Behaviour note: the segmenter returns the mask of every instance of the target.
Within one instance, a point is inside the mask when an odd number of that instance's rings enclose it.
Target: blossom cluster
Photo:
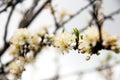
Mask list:
[[[61,33],[61,34],[54,36],[53,41],[53,45],[56,47],[60,49],[60,51],[64,52],[64,51],[68,52],[68,50],[72,49],[75,42],[75,37],[76,39],[75,35],[73,35],[69,33]]]
[[[24,54],[25,54],[31,50],[35,51],[39,49],[40,39],[37,35],[34,35],[27,30],[28,29],[22,28],[24,29],[18,29],[15,33],[15,34],[11,40],[10,51],[11,54],[15,57],[24,56]]]
[[[79,34],[78,30],[76,29],[75,28],[73,33],[63,32],[59,34],[55,35],[52,35],[48,34],[47,29],[46,27],[42,28],[41,31],[37,32],[36,34],[32,34],[28,29],[22,28],[17,30],[15,34],[11,40],[10,50],[10,54],[15,58],[14,62],[11,63],[9,67],[11,73],[17,77],[19,77],[24,70],[25,63],[26,64],[30,62],[34,59],[35,55],[34,53],[40,49],[42,48],[40,47],[47,46],[45,45],[49,46],[51,45],[59,49],[62,53],[67,52],[69,52],[70,49],[75,49],[76,46],[78,50],[78,51],[82,53],[89,53],[90,55],[94,54],[93,51],[94,47],[96,46],[99,41],[99,32],[97,28],[98,27],[92,26],[90,27],[88,27],[83,33]],[[112,50],[116,52],[120,52],[120,47],[117,42],[120,39],[116,36],[110,35],[109,33],[103,30],[102,31],[102,40],[103,42],[101,43],[103,47],[101,48],[106,49]],[[88,57],[87,55],[87,60],[90,59],[89,55]]]
[[[117,53],[119,53],[120,51],[120,45],[118,43],[119,38],[120,40],[119,36],[115,36],[111,35],[107,32],[103,31],[102,34],[103,32],[103,46],[106,48],[110,48],[110,50],[112,50]]]
[[[16,78],[19,78],[24,70],[26,69],[24,69],[25,61],[22,59],[18,60],[16,60],[9,65],[10,73],[12,73],[14,75],[14,79],[16,80]]]
[[[34,58],[34,52],[38,50],[40,48],[39,44],[40,46],[40,41],[41,41],[39,37],[36,35],[31,33],[28,29],[22,28],[20,29],[18,29],[15,33],[10,42],[11,43],[9,51],[11,55],[15,58],[14,62],[13,62],[9,65],[10,73],[12,73],[15,77],[16,78],[20,76],[20,75],[24,70],[24,65],[27,63],[31,62]]]
[[[99,33],[97,27],[93,26],[89,27],[83,32],[83,38],[79,40],[79,46],[80,52],[84,53],[85,52],[90,53],[94,53],[92,52],[93,46],[94,48],[97,44],[98,41],[99,43]],[[107,49],[112,50],[118,53],[120,52],[120,47],[118,43],[117,43],[119,39],[119,37],[118,36],[114,36],[110,34],[104,30],[100,31],[102,32],[102,41],[104,42],[101,43],[103,47],[103,49]]]
[[[84,31],[82,35],[83,35],[83,38],[79,40],[79,44],[78,48],[80,52],[85,53],[85,52],[90,53],[91,53],[92,49],[92,47],[94,47],[97,43],[99,40],[99,36],[97,28],[93,26],[89,27]],[[81,35],[80,34],[80,36],[81,36]]]

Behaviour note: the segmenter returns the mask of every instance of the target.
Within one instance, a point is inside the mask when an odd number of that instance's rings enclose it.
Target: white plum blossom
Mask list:
[[[21,54],[25,52],[26,51],[24,50],[28,48],[30,50],[34,50],[35,51],[39,49],[40,41],[39,37],[38,36],[33,34],[29,32],[29,30],[25,28],[20,28],[22,29],[18,29],[15,33],[11,40],[10,53],[14,55],[15,56],[19,56],[19,54]],[[24,49],[22,48],[26,48]]]
[[[91,43],[97,43],[95,42],[99,41],[99,37],[98,30],[96,26],[90,26],[92,27],[88,27],[84,32],[84,36],[88,39],[86,39],[89,43],[93,44]]]
[[[76,39],[75,35],[73,35],[69,33],[61,33],[61,34],[54,36],[53,43],[53,45],[61,50],[62,52],[67,51],[73,47],[72,44],[76,43],[75,42],[75,37]]]
[[[107,48],[111,47],[110,48],[110,49],[118,53],[120,52],[120,45],[117,43],[119,39],[119,36],[116,36],[112,35],[105,31],[102,32],[103,36],[103,45]]]
[[[110,34],[107,32],[103,31],[102,34],[103,32],[103,38],[104,44],[105,46],[110,45],[115,45],[118,40],[118,37],[116,36],[114,36]]]
[[[11,43],[15,45],[21,45],[25,44],[25,40],[26,42],[27,40],[30,36],[30,32],[25,28],[20,28],[22,29],[18,29],[16,30],[14,35],[11,40]]]
[[[9,53],[13,55],[14,57],[18,58],[19,56],[19,52],[22,52],[23,51],[20,45],[19,47],[14,45],[10,45]]]
[[[24,70],[24,66],[25,64],[23,60],[16,60],[10,64],[9,67],[10,73],[12,73],[13,74],[15,78],[19,78],[20,75],[21,77],[21,75]]]
[[[47,28],[40,29],[43,31],[40,31],[35,34],[31,33],[29,30],[24,28],[18,29],[14,35],[11,40],[10,51],[10,52],[14,57],[15,61],[13,62],[9,65],[10,73],[11,73],[16,77],[18,78],[22,73],[24,71],[24,67],[26,64],[31,62],[34,61],[35,56],[34,56],[37,51],[39,51],[40,48],[47,45],[52,45],[57,48],[63,53],[65,52],[69,52],[70,49],[75,49],[76,45],[78,50],[78,51],[82,53],[89,53],[90,56],[88,56],[87,55],[86,60],[89,60],[91,55],[94,54],[93,51],[94,47],[95,47],[99,40],[99,33],[97,27],[93,26],[90,27],[89,27],[81,34],[78,33],[80,32],[76,29],[74,29],[74,34],[65,32],[55,35],[51,35],[47,33]],[[104,49],[108,49],[112,50],[116,52],[120,52],[120,47],[117,42],[119,38],[120,37],[114,36],[110,34],[105,31],[102,30],[102,36],[103,44],[102,42],[103,48]]]
[[[81,36],[79,37],[83,36],[82,40],[81,37],[79,40],[79,44],[78,48],[80,52],[85,53],[85,52],[90,53],[91,53],[92,49],[91,51],[92,47],[94,47],[99,40],[99,36],[98,31],[96,26],[93,26],[89,27],[84,31],[82,35],[79,35]]]
[[[90,53],[91,53],[93,47],[97,45],[96,44],[99,40],[99,34],[98,30],[96,26],[93,26],[89,27],[84,31],[82,36],[83,36],[82,40],[80,37],[79,42],[79,46],[78,47],[79,51],[85,53],[85,52]],[[116,52],[120,52],[120,47],[117,42],[119,39],[119,37],[118,36],[114,36],[110,34],[104,30],[102,28],[102,38],[103,42],[102,45],[103,45],[105,49],[110,49]]]
[[[89,42],[83,39],[84,40],[79,40],[79,44],[78,42],[79,46],[78,45],[79,52],[84,53],[86,52],[91,53],[91,47]]]

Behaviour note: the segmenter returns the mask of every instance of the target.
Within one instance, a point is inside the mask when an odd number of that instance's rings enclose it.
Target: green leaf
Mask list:
[[[63,34],[65,30],[63,28],[62,32]]]
[[[77,38],[78,40],[79,38],[79,32],[77,28],[74,28],[74,33]]]

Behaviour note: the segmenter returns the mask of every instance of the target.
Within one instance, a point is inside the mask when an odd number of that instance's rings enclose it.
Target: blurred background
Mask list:
[[[99,56],[95,55],[93,55],[89,61],[86,61],[85,56],[86,58],[87,54],[81,54],[76,51],[71,50],[70,52],[63,55],[54,48],[52,47],[45,47],[39,54],[36,58],[35,62],[29,64],[25,66],[26,70],[23,72],[22,76],[22,80],[54,80],[51,78],[59,77],[59,80],[119,80],[120,78],[120,54],[117,54],[111,51],[102,50],[100,55]],[[83,7],[88,4],[88,0],[53,0],[52,3],[53,7],[57,10],[58,14],[64,11],[69,12],[67,13],[73,14]],[[7,41],[9,41],[17,28],[18,28],[21,19],[24,12],[25,11],[32,5],[33,0],[24,0],[22,3],[18,4],[14,12],[10,22],[9,24],[8,31]],[[40,27],[45,26],[49,26],[49,33],[53,32],[55,28],[54,24],[54,20],[48,8],[45,8],[35,19],[29,26],[29,29],[34,32],[40,29]],[[91,17],[90,13],[91,7],[88,7],[87,9],[82,12],[74,18],[71,21],[64,25],[64,28],[66,32],[72,32],[74,27],[76,27],[80,29],[84,28],[88,23]],[[120,14],[118,14],[113,17],[113,20],[108,20],[104,23],[103,27],[105,30],[109,32],[113,35],[120,35]],[[103,0],[103,3],[100,11],[107,15],[108,14],[120,8],[120,0]],[[5,26],[10,9],[9,10],[9,7],[7,11],[0,14],[0,47],[4,47],[3,40]],[[12,58],[9,56],[9,52],[6,51],[1,60],[4,64]],[[40,0],[39,5],[39,6],[47,0]],[[63,30],[61,29],[57,32],[59,33]]]

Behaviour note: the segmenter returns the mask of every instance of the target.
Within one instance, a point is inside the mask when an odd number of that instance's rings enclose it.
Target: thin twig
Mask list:
[[[58,29],[62,27],[67,23],[71,21],[71,20],[77,16],[85,10],[95,2],[95,0],[92,1],[88,4],[82,8],[77,11],[79,12],[77,12],[73,15],[67,20],[63,22],[60,26],[56,28],[55,32],[57,32]]]
[[[50,2],[50,6],[49,4],[51,11],[51,13],[53,17],[55,24],[55,29],[53,33],[56,34],[57,29],[61,26],[60,25],[57,21],[57,18],[56,18],[54,9],[52,5],[52,0]]]
[[[103,21],[103,23],[107,20],[109,19],[112,20],[112,17],[116,15],[120,14],[120,9],[117,10],[109,14],[104,16],[101,20]],[[96,25],[92,22],[95,20],[92,19],[87,26],[86,26],[82,29],[79,30],[79,32],[82,32],[86,29],[88,29],[86,28],[92,25]]]
[[[67,20],[64,22],[63,22],[61,26],[63,26],[70,21],[75,17],[85,10],[95,2],[95,0],[92,1],[88,4],[79,10],[77,11],[79,12],[77,12]]]
[[[104,16],[102,20],[112,19],[112,17],[118,14],[120,14],[120,8],[115,11],[106,16]]]

